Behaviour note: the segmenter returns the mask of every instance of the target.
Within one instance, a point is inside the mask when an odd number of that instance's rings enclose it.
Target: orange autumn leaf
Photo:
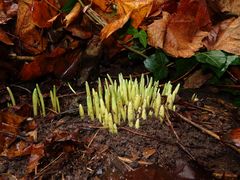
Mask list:
[[[111,34],[119,29],[131,18],[133,27],[137,28],[144,19],[144,18],[148,16],[152,8],[153,2],[153,0],[144,0],[146,1],[140,0],[119,0],[117,1],[118,13],[117,11],[119,18],[111,23],[110,23],[103,28],[101,32],[101,39],[105,39],[111,35]]]
[[[40,0],[42,1],[37,0],[33,0],[32,11],[32,17],[33,23],[37,26],[41,28],[47,28],[51,27],[52,23],[47,20],[49,20],[57,15],[57,5],[55,0]]]
[[[233,54],[240,55],[240,19],[239,17],[237,18],[232,18],[221,22],[214,27],[210,32],[208,37],[204,42],[204,43],[208,50],[222,50]]]
[[[102,11],[106,11],[110,8],[108,8],[111,4],[111,0],[93,0],[92,3],[99,7]]]
[[[47,45],[47,40],[43,37],[42,36],[40,32],[35,26],[33,22],[31,14],[31,10],[32,0],[19,0],[18,3],[19,8],[18,11],[16,26],[16,33],[19,37],[20,41],[21,41],[22,45],[27,52],[34,54],[38,54],[42,52],[46,49]]]
[[[181,0],[178,7],[177,12],[169,17],[169,13],[163,13],[163,18],[154,22],[155,23],[148,27],[149,40],[149,44],[157,48],[162,48],[165,52],[174,57],[183,57],[185,58],[193,56],[195,52],[199,50],[203,45],[203,40],[208,34],[208,29],[211,24],[210,18],[205,0],[199,1]]]

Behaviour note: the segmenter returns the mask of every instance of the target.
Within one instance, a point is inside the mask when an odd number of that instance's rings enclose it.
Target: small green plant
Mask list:
[[[53,110],[58,113],[60,113],[60,107],[59,100],[56,94],[56,87],[54,84],[53,89],[54,90],[50,90],[50,96]]]
[[[40,106],[40,113],[42,116],[46,116],[45,104],[44,101],[43,96],[39,87],[37,83],[36,86],[36,87],[33,92],[32,97],[33,111],[33,115],[36,116],[38,115],[38,109]]]
[[[8,87],[6,87],[7,90],[10,97],[11,103],[10,105],[10,102],[8,106],[15,106],[16,104],[16,102],[12,92],[10,88]]]
[[[133,80],[130,76],[129,80],[123,78],[123,74],[119,74],[118,83],[115,79],[114,82],[109,75],[105,80],[104,87],[99,79],[98,81],[98,91],[97,93],[93,87],[91,92],[89,87],[88,82],[86,82],[87,108],[87,113],[91,120],[98,119],[102,123],[104,127],[108,128],[110,132],[117,133],[117,128],[121,123],[126,122],[130,127],[134,127],[138,129],[140,126],[141,120],[146,120],[149,116],[154,117],[161,120],[159,122],[163,122],[165,115],[165,110],[167,109],[175,111],[175,107],[174,103],[175,99],[180,87],[179,83],[172,92],[172,86],[170,82],[165,84],[161,94],[158,82],[154,82],[152,78],[146,78],[142,75],[140,81],[136,80],[138,79]],[[84,117],[84,113],[82,105],[80,103],[79,108],[80,117],[83,118]],[[166,97],[165,102],[162,97],[162,96]]]

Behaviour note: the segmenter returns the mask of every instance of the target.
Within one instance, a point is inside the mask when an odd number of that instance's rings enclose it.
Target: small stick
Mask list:
[[[236,147],[229,143],[226,143],[221,140],[220,136],[219,136],[215,133],[203,127],[192,121],[186,117],[176,112],[175,112],[181,119],[197,128],[198,129],[199,129],[208,135],[221,142],[235,151],[240,154],[240,149]]]

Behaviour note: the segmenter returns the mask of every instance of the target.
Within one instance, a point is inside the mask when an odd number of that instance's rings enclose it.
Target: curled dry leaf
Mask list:
[[[19,0],[18,2],[18,6],[19,6],[17,19],[16,26],[16,33],[19,37],[24,49],[25,50],[30,53],[34,54],[38,54],[42,52],[46,49],[47,45],[47,40],[43,37],[39,31],[35,26],[32,19],[31,13],[31,7],[32,1],[30,0]]]
[[[68,27],[72,22],[76,20],[79,15],[81,11],[81,6],[79,2],[77,2],[74,6],[70,13],[66,16],[64,20],[65,26],[66,27]]]
[[[214,3],[217,3],[222,13],[223,12],[228,12],[233,14],[240,15],[240,1],[238,0],[216,0],[218,1]]]
[[[201,1],[181,0],[176,13],[170,16],[168,13],[163,13],[163,18],[160,20],[158,20],[148,27],[149,40],[149,44],[157,48],[161,48],[167,53],[175,57],[183,57],[185,58],[193,56],[195,52],[199,50],[203,45],[202,41],[208,34],[207,30],[211,24],[210,18],[205,0]]]
[[[110,23],[103,28],[101,32],[101,38],[102,40],[107,38],[114,32],[122,27],[130,18],[131,16],[133,28],[134,27],[137,28],[143,20],[144,18],[148,16],[152,8],[153,2],[153,0],[149,0],[145,1],[139,0],[131,1],[133,0],[119,0],[117,1],[118,13],[119,19],[116,20],[111,23]]]
[[[208,36],[204,42],[204,44],[207,48],[209,50],[222,50],[233,54],[240,55],[240,17],[236,18],[232,18],[221,22],[214,27],[213,28],[210,32]]]

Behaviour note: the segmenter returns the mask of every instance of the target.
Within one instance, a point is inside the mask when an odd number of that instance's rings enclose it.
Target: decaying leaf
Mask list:
[[[65,17],[64,21],[65,25],[65,27],[68,27],[75,19],[76,21],[76,19],[79,15],[81,10],[81,6],[79,2],[77,2],[69,14]]]
[[[117,3],[119,19],[114,21],[111,23],[110,23],[103,28],[101,32],[101,39],[105,39],[111,35],[114,32],[119,29],[131,18],[132,20],[132,26],[136,28],[137,27],[138,27],[145,17],[147,17],[151,11],[153,3],[153,0],[145,0],[147,1],[137,0],[134,1],[130,0],[118,0]]]
[[[214,27],[210,32],[207,39],[204,41],[204,45],[206,46],[208,50],[222,50],[233,54],[240,55],[240,19],[239,17],[237,18],[232,18],[221,22]]]
[[[0,28],[0,41],[8,45],[14,45],[14,44],[11,39],[10,39],[5,31]]]
[[[170,18],[170,14],[166,12],[163,12],[162,15],[162,19],[158,20],[156,20],[151,24],[149,25],[147,29],[148,35],[148,44],[156,48],[160,48],[162,49],[164,44],[164,40],[167,28],[167,24],[168,24]]]
[[[16,3],[12,0],[5,1],[1,0],[0,3],[0,24],[5,24],[15,16],[17,15],[18,5],[17,3]]]
[[[203,45],[202,41],[208,34],[207,30],[211,24],[210,18],[205,0],[201,1],[181,0],[176,13],[171,15],[170,18],[167,13],[163,13],[163,19],[159,20],[152,25],[148,29],[148,33],[150,34],[149,43],[153,46],[159,48],[163,48],[164,51],[172,56],[177,57],[183,57],[185,58],[193,56],[195,52],[199,50]],[[161,32],[157,32],[160,30],[161,28]]]
[[[214,3],[217,3],[219,7],[222,12],[228,12],[233,14],[240,15],[240,1],[238,0],[216,0],[218,1]]]
[[[52,24],[49,20],[56,16],[58,12],[57,12],[56,8],[57,9],[56,1],[54,0],[43,0],[41,1],[37,0],[33,0],[32,10],[32,17],[33,23],[37,26],[41,28],[48,28],[52,26]],[[49,5],[50,4],[52,5]]]
[[[212,74],[206,73],[208,74],[203,73],[203,71],[201,70],[199,70],[195,72],[189,77],[188,78],[184,83],[184,86],[182,87],[186,88],[190,88],[194,89],[195,88],[199,88],[209,80],[212,76]]]
[[[18,12],[16,27],[16,34],[18,35],[21,42],[25,50],[30,53],[34,54],[38,54],[42,52],[46,49],[47,44],[47,40],[42,36],[40,32],[35,26],[32,19],[31,13],[31,9],[32,1],[30,0],[19,0],[18,3],[19,7]]]
[[[15,140],[17,135],[18,135],[19,131],[19,128],[20,124],[26,119],[23,117],[10,112],[1,112],[0,115],[0,131],[1,129],[0,136],[0,154],[6,148]]]

